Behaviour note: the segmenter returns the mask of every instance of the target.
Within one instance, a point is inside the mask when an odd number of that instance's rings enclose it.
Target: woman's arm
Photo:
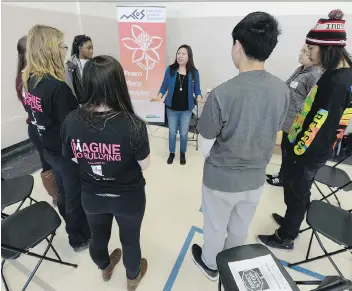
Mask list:
[[[195,88],[195,92],[194,92],[197,97],[198,100],[199,96],[201,99],[202,95],[200,87],[200,78],[199,73],[200,72],[196,71],[195,76],[195,85],[194,83]]]
[[[57,115],[60,122],[60,124],[64,121],[68,114],[79,107],[79,105],[76,98],[73,94],[72,90],[71,89],[65,82],[61,82],[57,88],[55,88],[53,95],[53,100],[57,111]]]
[[[205,159],[207,159],[209,156],[212,148],[216,140],[216,138],[212,139],[205,139],[201,134],[200,137],[200,149]]]
[[[150,98],[153,103],[154,101],[158,102],[162,100],[166,92],[167,92],[168,86],[169,71],[169,68],[168,68],[165,73],[163,81],[161,87],[157,96],[157,97]]]
[[[149,167],[150,163],[150,155],[148,155],[147,158],[143,159],[145,160],[137,161],[140,166],[142,170],[143,171],[144,171]]]
[[[168,86],[168,82],[170,75],[170,70],[168,67],[165,72],[164,78],[160,89],[159,92],[158,96],[162,96],[160,98],[167,92]]]

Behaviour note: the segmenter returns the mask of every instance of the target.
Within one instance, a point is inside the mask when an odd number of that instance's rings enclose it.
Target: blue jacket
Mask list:
[[[166,70],[163,82],[162,83],[159,93],[163,94],[163,95],[167,92],[167,96],[165,100],[165,104],[168,108],[172,106],[172,97],[173,99],[177,73],[176,75],[176,71],[172,77],[170,74],[170,68],[169,66]],[[192,73],[188,73],[188,104],[189,110],[193,110],[193,109],[195,105],[194,96],[193,96],[195,93],[195,96],[201,95],[200,84],[199,72],[197,71],[196,70],[195,76],[195,80],[193,80],[192,75]]]

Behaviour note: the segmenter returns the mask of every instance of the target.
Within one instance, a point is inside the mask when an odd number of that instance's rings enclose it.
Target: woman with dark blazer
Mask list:
[[[186,165],[186,158],[185,156],[187,148],[189,125],[192,115],[192,111],[195,106],[195,95],[199,102],[202,97],[201,95],[199,73],[194,64],[192,50],[190,46],[186,45],[181,45],[177,51],[175,62],[167,68],[158,96],[151,101],[164,101],[166,106],[169,131],[169,148],[170,154],[167,163],[172,164],[175,156],[176,146],[176,137],[178,129],[180,133],[180,161],[181,165]]]

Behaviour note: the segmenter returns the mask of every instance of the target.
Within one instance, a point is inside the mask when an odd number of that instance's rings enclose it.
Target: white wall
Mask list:
[[[214,86],[236,74],[230,58],[231,40],[231,31],[238,21],[245,15],[254,11],[266,11],[278,17],[279,21],[283,26],[283,33],[278,46],[268,64],[268,69],[272,72],[283,78],[292,71],[297,64],[297,54],[307,32],[315,24],[319,17],[326,17],[330,10],[338,8],[345,12],[349,36],[352,34],[352,2],[297,2],[293,3],[269,2],[141,2],[3,2],[1,6],[1,66],[2,70],[1,81],[1,149],[27,139],[26,115],[17,99],[14,84],[17,58],[16,45],[19,38],[26,34],[33,24],[47,24],[61,29],[65,34],[66,43],[70,47],[74,36],[83,33],[87,34],[93,38],[95,54],[109,54],[119,58],[118,35],[116,16],[116,6],[122,5],[166,6],[167,14],[167,63],[172,62],[178,46],[184,43],[190,44],[194,51],[196,64],[200,70],[203,90]],[[352,51],[352,36],[348,40],[348,49]]]

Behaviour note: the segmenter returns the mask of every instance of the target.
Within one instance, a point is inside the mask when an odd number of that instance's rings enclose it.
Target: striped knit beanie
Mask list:
[[[323,46],[346,46],[346,41],[345,20],[343,20],[344,13],[340,10],[333,10],[328,15],[329,19],[321,18],[312,30],[309,31],[306,38],[306,43],[309,44]]]

